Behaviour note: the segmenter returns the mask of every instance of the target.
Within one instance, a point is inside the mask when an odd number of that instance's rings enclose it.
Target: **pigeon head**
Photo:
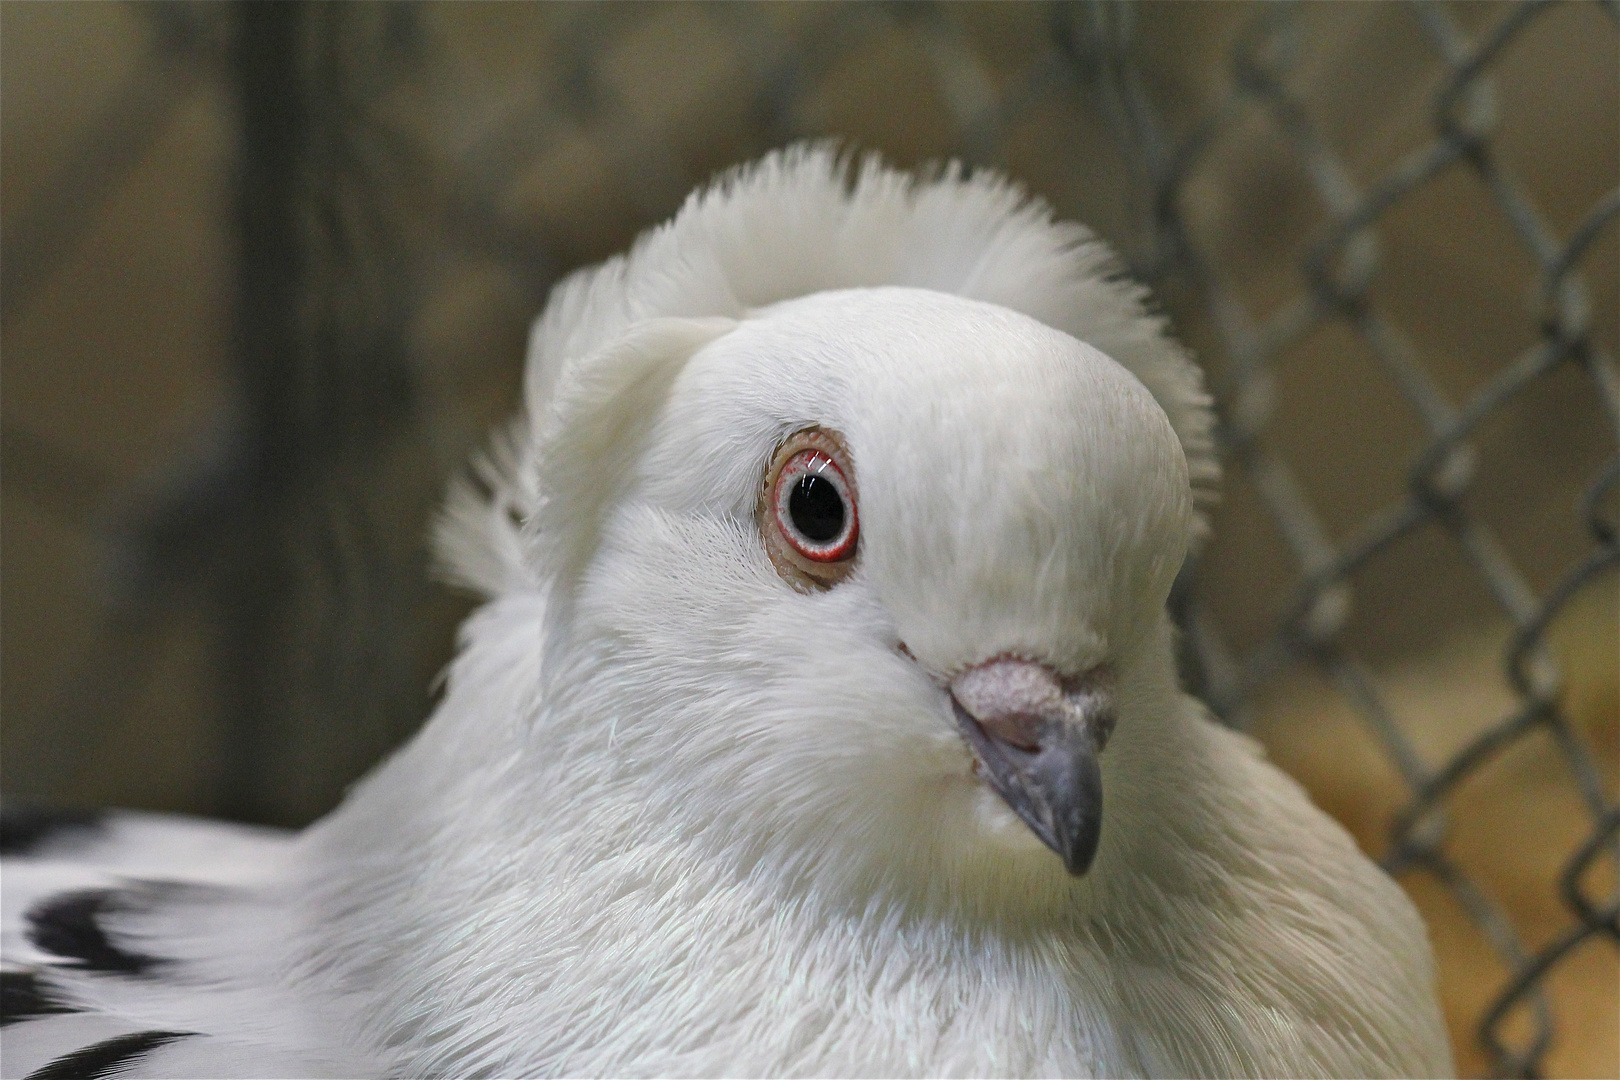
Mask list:
[[[694,194],[672,221],[640,238],[628,254],[563,281],[535,326],[526,375],[527,421],[488,480],[494,497],[454,496],[440,539],[455,576],[488,592],[545,598],[532,692],[522,697],[522,751],[539,807],[587,815],[605,847],[697,851],[744,876],[769,863],[769,880],[862,897],[875,891],[1001,910],[1016,896],[1065,902],[1102,881],[1151,773],[1149,715],[1177,693],[1163,603],[1216,480],[1209,408],[1197,371],[1092,237],[993,175],[945,171],[920,179],[811,145],[777,153]]]
[[[734,852],[872,879],[893,876],[960,887],[962,874],[1080,875],[1090,867],[1105,823],[1106,743],[1119,715],[1119,692],[1160,644],[1164,601],[1190,540],[1193,516],[1185,455],[1164,411],[1135,376],[1097,350],[1028,316],[980,301],[912,287],[827,291],[766,306],[735,320],[665,319],[641,325],[561,382],[540,457],[545,502],[535,521],[540,567],[552,570],[553,662],[575,694],[566,711],[600,730],[600,742],[569,740],[648,802],[648,820]]]

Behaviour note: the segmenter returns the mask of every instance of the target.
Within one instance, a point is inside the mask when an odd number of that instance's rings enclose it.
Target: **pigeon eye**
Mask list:
[[[776,453],[766,476],[760,507],[760,526],[770,558],[781,576],[801,591],[832,586],[851,570],[858,540],[858,518],[855,494],[846,452],[836,434],[823,429],[811,429],[792,436]]]
[[[829,454],[817,449],[799,451],[782,466],[775,484],[774,508],[777,522],[787,540],[800,555],[819,563],[836,562],[852,554],[855,543],[855,512],[844,474]]]

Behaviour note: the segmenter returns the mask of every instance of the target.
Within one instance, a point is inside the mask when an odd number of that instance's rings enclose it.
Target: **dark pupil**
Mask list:
[[[833,483],[819,476],[807,475],[800,478],[790,494],[788,510],[793,524],[804,537],[814,542],[823,543],[835,539],[843,530],[845,511],[842,499]]]

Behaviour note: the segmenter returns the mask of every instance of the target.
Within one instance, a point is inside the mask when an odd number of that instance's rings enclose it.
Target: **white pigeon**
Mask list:
[[[1245,737],[1219,726],[1177,686],[1165,600],[1216,478],[1207,402],[1196,370],[1097,241],[997,177],[950,168],[919,178],[815,146],[793,148],[721,178],[622,256],[561,283],[532,334],[524,422],[486,466],[484,487],[456,491],[439,540],[453,572],[491,597],[467,623],[443,701],[423,731],[298,837],[128,814],[57,828],[23,821],[6,872],[7,1077],[692,1075],[1437,1076],[1452,1069],[1424,927],[1403,893]]]

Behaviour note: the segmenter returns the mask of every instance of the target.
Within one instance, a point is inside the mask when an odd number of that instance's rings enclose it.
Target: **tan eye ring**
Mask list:
[[[794,433],[776,450],[766,471],[757,513],[759,527],[768,555],[780,575],[799,591],[825,590],[845,578],[853,568],[859,540],[859,516],[855,482],[847,450],[837,433],[819,427]]]

